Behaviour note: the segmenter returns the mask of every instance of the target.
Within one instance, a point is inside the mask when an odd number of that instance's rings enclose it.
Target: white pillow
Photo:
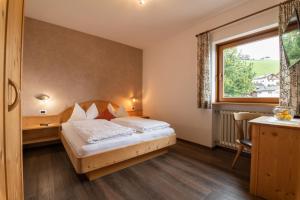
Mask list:
[[[99,114],[99,112],[94,102],[88,109],[86,112],[86,118],[89,119],[95,119]]]
[[[114,116],[117,117],[115,116],[116,112],[115,108],[109,103],[107,107],[108,111]]]
[[[109,111],[113,116],[118,117],[127,117],[128,115],[128,114],[124,106],[120,106],[118,110],[114,110],[116,109],[110,104],[108,104],[108,107],[107,107]]]
[[[115,114],[116,114],[116,117],[127,117],[128,115],[128,114],[124,106],[120,106],[118,110]]]
[[[86,120],[86,114],[84,110],[82,109],[78,103],[75,103],[75,105],[71,116],[69,120],[67,121],[75,121]]]

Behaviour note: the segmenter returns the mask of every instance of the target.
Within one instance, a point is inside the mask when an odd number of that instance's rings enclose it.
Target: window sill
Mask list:
[[[260,107],[274,107],[280,105],[276,103],[248,103],[232,102],[216,102],[211,104],[216,106],[221,105],[231,105],[246,106],[250,106],[255,107],[253,106]]]
[[[278,106],[278,104],[266,103],[251,103],[233,102],[216,102],[212,104],[212,109],[216,111],[224,110],[240,112],[244,111],[247,112],[255,112],[268,113],[272,113],[275,106]]]

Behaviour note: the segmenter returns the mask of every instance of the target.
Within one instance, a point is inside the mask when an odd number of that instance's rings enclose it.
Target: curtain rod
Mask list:
[[[280,3],[277,4],[261,10],[245,16],[235,20],[229,22],[224,24],[208,30],[200,33],[195,36],[197,37],[202,34],[205,33],[213,31],[224,27],[232,24],[245,19],[253,16],[264,12],[275,8],[280,6],[281,5],[291,1],[294,1],[292,0],[287,0],[287,1]]]

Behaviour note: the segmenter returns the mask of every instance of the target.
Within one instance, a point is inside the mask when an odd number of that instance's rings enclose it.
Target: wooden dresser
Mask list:
[[[294,120],[291,122],[280,122],[272,117],[261,117],[250,121],[252,128],[252,140],[253,144],[252,148],[251,167],[251,177],[250,190],[252,194],[271,200],[300,200],[300,120]]]

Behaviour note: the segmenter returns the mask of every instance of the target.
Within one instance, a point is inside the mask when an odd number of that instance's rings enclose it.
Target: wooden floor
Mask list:
[[[97,199],[101,200],[108,199],[116,200],[121,199],[139,200],[148,199],[166,199],[170,200],[175,199],[194,200],[192,199],[227,200],[232,200],[237,199],[241,200],[252,199],[257,199],[248,194],[249,186],[249,181],[250,159],[242,157],[238,163],[236,170],[231,170],[230,165],[235,154],[221,149],[211,150],[194,145],[186,142],[178,141],[178,144],[171,148],[168,154],[156,158],[107,176],[101,178],[92,182],[88,182],[85,177],[76,175],[68,158],[66,153],[60,144],[45,147],[33,148],[24,150],[24,166],[25,200],[32,200],[36,199],[43,200],[92,200]]]

